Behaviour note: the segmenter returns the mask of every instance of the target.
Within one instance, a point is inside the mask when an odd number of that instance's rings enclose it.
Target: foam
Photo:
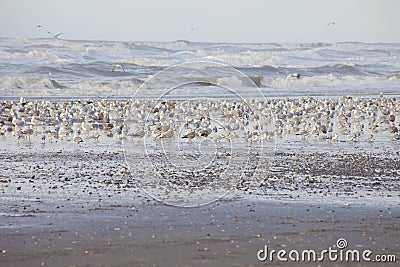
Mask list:
[[[268,65],[274,67],[287,64],[286,60],[282,57],[269,52],[257,51],[246,51],[246,52],[231,54],[223,54],[223,53],[206,56],[203,57],[203,59],[220,62],[229,65],[237,67],[241,66],[245,66],[260,67]]]
[[[14,88],[25,89],[46,88],[51,88],[53,87],[51,81],[47,78],[44,77],[34,78],[10,77],[0,77],[0,88]]]
[[[281,43],[259,44],[199,43],[182,40],[174,42],[143,42],[78,41],[51,39],[0,38],[0,58],[8,67],[0,70],[0,95],[18,93],[37,94],[100,94],[129,93],[149,77],[174,65],[197,61],[209,61],[219,63],[210,68],[202,64],[188,64],[178,70],[182,72],[165,76],[152,87],[171,86],[193,80],[192,91],[194,87],[203,88],[215,84],[226,86],[247,88],[255,85],[246,77],[232,77],[222,67],[231,66],[238,69],[260,87],[277,88],[305,88],[311,91],[315,88],[323,87],[338,90],[345,88],[376,88],[389,89],[400,87],[400,64],[398,59],[400,55],[400,44],[339,43],[335,44],[318,43],[312,44],[299,44]],[[123,64],[127,72],[111,72],[112,64]],[[301,79],[285,78],[290,73],[301,73]]]
[[[289,79],[280,77],[274,79],[270,82],[266,84],[267,87],[282,88],[307,87],[309,88],[316,87],[363,87],[361,86],[368,87],[374,86],[378,87],[384,85],[396,86],[400,86],[400,79],[392,78],[388,78],[380,76],[372,77],[359,77],[348,75],[340,77],[336,75],[330,74],[322,75],[308,77],[303,76],[299,79],[295,79],[291,78]]]
[[[134,91],[139,85],[139,81],[127,81],[112,83],[114,82],[76,82],[74,83],[62,82],[50,79],[46,77],[32,78],[10,77],[0,77],[0,95],[7,96],[20,96],[29,95],[33,96],[66,95],[88,95],[92,96],[101,95],[115,95],[119,94],[124,95],[132,95]]]
[[[19,52],[0,52],[0,59],[38,59],[57,60],[61,60],[58,56],[48,52],[36,50],[32,50],[25,53]]]

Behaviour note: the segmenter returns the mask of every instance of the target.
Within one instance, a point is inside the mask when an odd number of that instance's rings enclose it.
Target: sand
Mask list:
[[[349,249],[370,249],[376,254],[393,254],[399,257],[400,221],[399,159],[395,150],[390,153],[379,145],[376,151],[371,146],[364,149],[376,153],[363,153],[363,147],[333,146],[329,153],[318,148],[318,144],[306,145],[307,151],[298,149],[294,152],[295,144],[282,144],[276,151],[273,163],[263,172],[262,179],[255,176],[241,181],[222,198],[207,205],[189,208],[170,206],[155,200],[144,192],[130,174],[119,146],[114,141],[94,148],[88,141],[83,145],[66,146],[62,144],[42,145],[37,143],[8,146],[2,149],[0,164],[2,169],[0,184],[0,266],[217,266],[259,266],[265,264],[257,259],[257,251],[267,245],[272,249],[321,249],[335,246],[338,238],[346,238]],[[318,264],[335,266],[341,263],[327,261]],[[284,265],[307,265],[290,262]],[[364,261],[353,265],[365,266]],[[282,264],[275,260],[273,264]]]
[[[300,249],[316,249],[332,247],[338,238],[346,238],[352,248],[369,249],[379,253],[387,254],[399,252],[399,221],[400,212],[398,207],[357,205],[351,206],[286,202],[252,201],[241,199],[232,199],[219,202],[205,207],[189,209],[164,206],[143,197],[141,205],[133,205],[126,199],[122,205],[118,196],[106,201],[99,207],[85,203],[80,203],[74,207],[64,207],[57,210],[51,203],[43,203],[30,208],[39,210],[35,212],[27,212],[24,216],[7,218],[7,223],[18,224],[1,230],[2,241],[1,246],[6,252],[1,255],[2,266],[97,266],[251,266],[262,265],[256,258],[257,251],[267,245],[275,248]]]

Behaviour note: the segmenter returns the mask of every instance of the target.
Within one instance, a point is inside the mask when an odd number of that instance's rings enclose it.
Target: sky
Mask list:
[[[46,32],[61,33],[64,39],[131,41],[171,41],[182,40],[212,42],[253,43],[288,42],[332,42],[349,41],[372,42],[400,42],[400,0],[248,0],[244,1],[224,0],[69,0],[1,0],[0,17],[0,37],[38,38],[51,36]],[[35,28],[36,24],[42,24],[44,28]]]

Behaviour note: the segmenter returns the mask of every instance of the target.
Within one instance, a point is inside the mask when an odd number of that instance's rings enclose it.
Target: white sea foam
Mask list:
[[[339,87],[347,87],[350,83],[354,87],[360,87],[365,86],[367,87],[376,86],[380,84],[385,84],[393,86],[400,86],[400,80],[395,77],[390,78],[382,77],[368,77],[360,78],[353,76],[348,75],[341,77],[331,74],[316,76],[308,77],[303,77],[300,79],[290,79],[279,77],[266,84],[267,87],[284,88],[290,87],[295,88],[301,87],[301,88],[324,87],[332,87],[330,88]]]
[[[45,51],[33,50],[25,53],[19,52],[6,52],[0,51],[0,59],[43,59],[54,60],[58,60],[60,59],[58,56],[51,53]]]
[[[203,43],[183,41],[169,42],[147,42],[143,41],[127,42],[97,41],[72,41],[60,39],[44,39],[0,38],[0,60],[6,67],[0,69],[0,95],[26,94],[87,94],[116,93],[127,94],[147,79],[176,64],[199,61],[209,61],[236,68],[250,77],[259,87],[296,89],[300,88],[310,90],[323,87],[333,90],[347,90],[351,92],[352,88],[359,90],[375,88],[383,91],[400,87],[398,75],[400,71],[400,44],[335,43],[294,44],[286,43],[254,44]],[[233,78],[219,69],[218,65],[208,68],[201,64],[189,64],[181,71],[157,81],[159,87],[177,85],[183,82],[182,77],[194,76],[192,80],[200,82],[191,88],[209,86],[208,82],[223,86],[248,87],[253,84],[246,78]],[[126,72],[112,72],[113,64],[121,64]],[[300,79],[286,78],[291,73],[301,73]]]
[[[44,77],[32,78],[10,77],[0,77],[0,88],[4,88],[4,89],[8,88],[13,89],[13,88],[26,89],[47,88],[51,88],[53,87],[50,80],[49,79]]]
[[[211,60],[224,63],[233,66],[237,67],[242,66],[248,66],[259,67],[268,65],[271,66],[278,66],[287,64],[285,60],[280,56],[275,55],[271,53],[266,52],[250,51],[240,53],[236,54],[223,54],[207,56],[203,57],[204,59]]]

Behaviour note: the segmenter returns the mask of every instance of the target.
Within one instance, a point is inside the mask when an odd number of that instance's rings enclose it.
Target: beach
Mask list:
[[[318,251],[322,248],[334,247],[338,239],[345,237],[352,249],[370,249],[376,254],[396,254],[399,250],[399,209],[397,204],[375,204],[338,202],[317,204],[308,202],[290,200],[278,197],[268,200],[232,192],[229,197],[206,206],[191,209],[168,206],[155,201],[134,189],[122,189],[106,193],[107,195],[101,196],[102,201],[89,195],[76,197],[65,200],[55,199],[51,192],[46,192],[43,197],[19,198],[17,192],[9,204],[14,211],[1,220],[7,225],[1,229],[2,243],[2,266],[141,266],[239,266],[262,266],[266,263],[258,261],[256,253],[266,245],[275,249],[314,249]],[[336,266],[344,263],[324,261],[320,263],[329,266]],[[302,266],[308,264],[303,262],[289,262],[284,265]],[[366,262],[349,263],[354,266],[365,266]],[[272,264],[283,264],[275,259]],[[375,266],[380,264],[368,263]]]
[[[167,42],[70,41],[56,38],[46,39],[0,38],[0,60],[8,67],[0,69],[0,266],[263,266],[267,265],[368,266],[395,264],[400,256],[400,143],[399,44],[345,42],[297,44],[278,43],[252,44],[207,43],[183,41]],[[360,259],[345,259],[347,253],[359,253]]]
[[[349,248],[373,250],[374,254],[399,254],[399,223],[400,219],[398,169],[399,165],[398,150],[392,155],[386,153],[366,156],[360,148],[357,153],[348,145],[331,145],[331,151],[342,146],[354,151],[330,157],[331,162],[320,159],[324,156],[310,150],[306,153],[294,152],[281,145],[282,151],[276,150],[275,159],[263,180],[249,179],[212,203],[189,208],[169,205],[156,200],[143,191],[130,173],[120,146],[114,140],[107,145],[94,147],[94,140],[68,146],[64,144],[42,144],[37,140],[28,145],[14,145],[13,152],[1,153],[2,176],[1,185],[1,266],[167,266],[260,266],[266,263],[257,260],[257,252],[266,245],[274,249],[316,249],[335,247],[337,239],[346,238]],[[335,267],[341,263],[324,260],[321,264]],[[388,171],[380,177],[374,172],[378,167]],[[284,265],[303,266],[306,262],[289,262]],[[337,160],[343,160],[347,167],[332,165]],[[367,262],[352,262],[353,266],[364,266]],[[364,161],[369,162],[362,168],[356,167]],[[301,162],[306,157],[314,159]],[[284,264],[275,259],[274,264]],[[331,165],[329,169],[321,164]]]

